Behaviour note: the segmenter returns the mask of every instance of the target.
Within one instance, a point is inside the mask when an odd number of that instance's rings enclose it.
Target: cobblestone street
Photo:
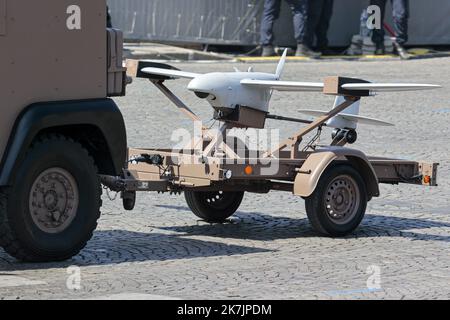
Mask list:
[[[105,299],[126,298],[149,299],[386,299],[450,299],[450,57],[426,60],[358,62],[328,61],[296,63],[288,62],[283,80],[322,81],[324,77],[334,75],[351,76],[379,82],[408,82],[440,84],[445,87],[439,90],[382,94],[362,100],[360,115],[382,119],[394,123],[396,127],[379,127],[359,126],[358,141],[352,146],[370,155],[389,156],[420,161],[440,162],[437,188],[407,185],[381,185],[381,196],[370,201],[363,223],[352,235],[338,239],[322,237],[315,234],[307,220],[303,200],[289,193],[272,191],[268,194],[246,194],[237,214],[226,224],[208,224],[197,219],[189,210],[182,195],[148,193],[139,194],[134,212],[125,212],[120,199],[111,202],[104,191],[102,216],[93,238],[79,255],[68,261],[60,263],[32,264],[18,263],[0,248],[0,299]],[[135,147],[169,147],[175,143],[170,141],[173,130],[179,128],[191,129],[192,125],[162,94],[147,81],[136,78],[126,97],[115,99],[126,119],[129,145]],[[271,105],[271,113],[299,118],[298,109],[330,109],[334,98],[315,93],[283,93],[275,92]],[[166,82],[195,111],[205,120],[212,119],[212,109],[185,89],[187,80]],[[178,69],[194,72],[232,71],[233,66],[246,71],[249,64],[211,63],[175,64]],[[299,128],[298,124],[268,120],[268,128],[279,128],[282,138]],[[79,271],[69,266],[78,266],[81,277],[80,289],[70,287],[73,272]],[[276,63],[254,64],[256,71],[275,72]],[[379,271],[380,287],[374,288],[367,285]],[[323,139],[329,139],[330,130],[326,128]]]

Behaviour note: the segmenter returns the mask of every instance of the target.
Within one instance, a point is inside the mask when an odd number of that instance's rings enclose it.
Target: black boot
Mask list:
[[[305,44],[301,44],[299,43],[296,51],[295,56],[299,57],[302,56],[313,58],[318,58],[322,55],[320,54],[322,53],[314,51],[306,45]]]
[[[385,55],[385,48],[384,43],[378,43],[380,44],[376,44],[375,55]]]
[[[269,57],[276,56],[276,53],[273,46],[269,45],[265,46],[263,46],[262,51],[261,57]]]
[[[338,55],[338,53],[336,51],[332,50],[327,47],[321,47],[319,48],[318,49],[318,50],[321,54],[323,56],[327,56]]]

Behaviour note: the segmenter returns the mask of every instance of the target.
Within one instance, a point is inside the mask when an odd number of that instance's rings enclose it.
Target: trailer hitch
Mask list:
[[[121,192],[126,190],[127,189],[127,185],[125,181],[120,177],[104,175],[99,175],[100,181],[102,184],[111,190],[117,192]]]
[[[110,200],[114,200],[119,192],[120,192],[121,197],[123,204],[124,209],[128,211],[133,210],[136,202],[136,191],[127,190],[127,183],[120,177],[111,176],[103,175],[99,175],[101,183],[108,189],[112,190],[112,191],[116,192],[116,196],[114,198],[110,198]]]

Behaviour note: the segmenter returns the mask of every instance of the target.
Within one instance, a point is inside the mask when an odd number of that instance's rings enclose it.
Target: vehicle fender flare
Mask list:
[[[10,135],[7,146],[0,163],[0,187],[14,184],[16,170],[25,157],[27,152],[33,141],[40,133],[57,128],[69,128],[75,126],[89,126],[97,129],[104,138],[105,148],[109,153],[111,164],[105,173],[112,175],[119,175],[126,161],[127,149],[127,142],[125,125],[122,114],[112,99],[92,99],[88,100],[84,100],[49,102],[34,103],[25,108],[18,116]]]
[[[329,167],[338,162],[347,163],[356,169],[361,175],[366,184],[366,188],[368,195],[368,199],[379,196],[379,183],[374,169],[365,154],[358,150],[340,147],[327,147],[329,148],[324,148],[310,154],[305,161],[302,166],[298,171],[294,183],[293,194],[308,198],[315,190],[322,175]]]

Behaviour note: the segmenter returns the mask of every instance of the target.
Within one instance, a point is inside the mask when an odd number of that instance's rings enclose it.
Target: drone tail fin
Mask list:
[[[277,67],[276,72],[275,74],[278,79],[280,79],[283,72],[286,60],[288,49],[285,49]]]
[[[329,120],[328,121],[327,125],[331,127],[342,127],[342,128],[346,127],[354,129],[356,129],[357,123],[352,121],[349,121],[345,119],[342,119],[342,117],[334,117]],[[360,102],[360,100],[358,100],[350,106],[344,111],[344,113],[351,116],[356,116],[356,118],[359,114]],[[345,98],[342,96],[337,96],[334,103],[333,109],[335,108],[345,101]]]

